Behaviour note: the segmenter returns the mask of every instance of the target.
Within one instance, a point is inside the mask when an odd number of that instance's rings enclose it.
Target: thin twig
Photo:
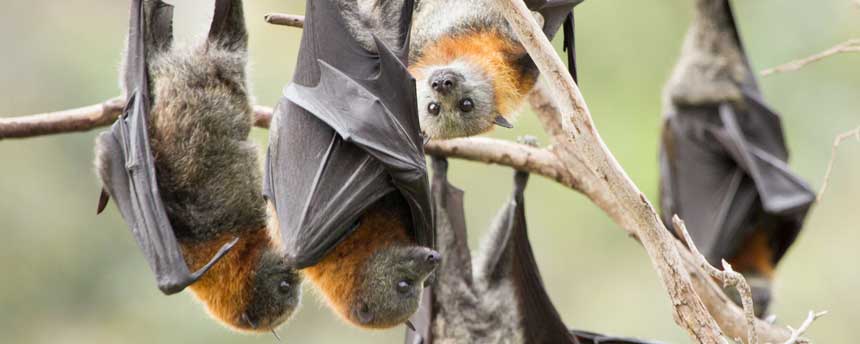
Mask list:
[[[831,149],[831,155],[823,180],[822,186],[818,193],[816,201],[820,203],[822,201],[824,193],[828,187],[833,168],[835,162],[837,150],[840,145],[846,140],[853,136],[857,138],[858,142],[860,142],[860,127],[855,128],[855,129],[838,135],[835,139]]]
[[[711,265],[700,252],[694,243],[683,221],[676,215],[672,217],[675,230],[682,235],[684,241],[695,259],[699,262],[699,266],[709,274],[713,278],[722,282],[724,288],[733,287],[737,289],[741,296],[744,311],[746,316],[747,324],[747,344],[758,344],[758,339],[756,335],[755,324],[756,317],[755,316],[751,288],[745,279],[742,274],[734,271],[729,263],[724,260],[721,262],[725,270],[721,271]]]
[[[806,319],[799,328],[795,329],[790,326],[787,326],[792,333],[791,337],[783,344],[805,343],[806,341],[800,338],[808,329],[813,322],[819,318],[827,314],[829,312],[825,311],[819,312],[810,311]]]
[[[304,24],[304,16],[298,15],[287,14],[279,13],[272,13],[265,15],[264,19],[267,23],[276,25],[280,25],[299,28],[303,28]]]
[[[809,64],[840,53],[853,52],[860,52],[860,39],[850,39],[829,49],[814,55],[801,59],[789,62],[785,64],[764,70],[761,73],[762,76],[767,76],[776,73],[795,71]]]

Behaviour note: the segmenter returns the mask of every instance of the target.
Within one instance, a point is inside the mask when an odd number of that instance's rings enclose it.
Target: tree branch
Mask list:
[[[860,127],[855,128],[855,129],[838,135],[835,139],[831,149],[831,156],[827,166],[826,172],[823,181],[822,186],[818,193],[816,202],[821,202],[823,198],[825,192],[828,187],[833,168],[835,162],[837,150],[840,145],[846,140],[852,137],[852,136],[857,138],[858,142],[860,142]]]
[[[809,64],[837,54],[849,52],[860,52],[860,39],[852,39],[839,44],[829,49],[814,55],[805,58],[792,61],[782,65],[764,70],[760,74],[763,76],[767,76],[776,73],[795,71]]]
[[[264,19],[267,23],[276,25],[280,25],[298,28],[303,28],[304,24],[304,16],[298,15],[287,14],[277,13],[272,13],[265,15]]]
[[[794,329],[789,326],[788,328],[791,330],[792,333],[791,337],[783,344],[788,344],[803,343],[807,341],[801,339],[801,337],[814,321],[828,313],[827,311],[824,311],[817,313],[813,311],[809,311],[808,317],[801,325],[798,329]]]
[[[748,334],[747,339],[747,344],[754,344],[758,343],[755,327],[755,315],[751,289],[745,278],[741,274],[734,271],[729,263],[724,260],[722,262],[725,271],[720,271],[708,263],[706,259],[699,251],[689,233],[683,221],[676,214],[673,218],[674,229],[682,236],[694,259],[698,261],[700,267],[714,279],[723,282],[723,287],[735,287],[741,296],[744,312],[746,316]]]

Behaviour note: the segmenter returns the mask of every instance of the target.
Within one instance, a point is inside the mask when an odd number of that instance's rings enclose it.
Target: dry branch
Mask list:
[[[304,16],[298,15],[287,14],[279,13],[272,13],[265,15],[264,19],[267,23],[276,25],[280,25],[299,28],[303,28],[304,24]]]
[[[722,262],[724,270],[720,271],[708,263],[705,257],[699,251],[689,233],[683,221],[676,214],[673,218],[673,224],[675,229],[683,238],[692,255],[698,262],[700,267],[716,280],[723,282],[723,287],[735,287],[738,291],[742,298],[743,307],[746,318],[748,331],[747,340],[747,344],[754,344],[758,343],[755,328],[755,316],[751,289],[745,278],[741,274],[734,271],[729,263],[724,260]]]
[[[121,114],[125,106],[125,97],[115,97],[98,104],[72,109],[34,115],[14,117],[0,117],[0,140],[11,138],[25,138],[65,133],[87,131],[112,124]],[[272,108],[257,105],[254,109],[255,115],[255,126],[267,129],[272,115]]]
[[[837,54],[849,52],[860,52],[860,39],[852,39],[839,44],[831,48],[819,53],[805,58],[792,61],[782,65],[764,70],[761,73],[762,76],[767,76],[776,73],[795,71],[809,64]]]
[[[792,334],[791,337],[783,344],[791,344],[807,342],[805,340],[801,339],[801,337],[814,321],[828,313],[827,311],[823,311],[817,313],[813,311],[809,311],[808,315],[805,321],[796,329],[794,329],[789,326],[788,328],[791,330]]]
[[[816,202],[821,202],[824,194],[829,184],[830,179],[835,161],[838,147],[846,140],[853,136],[857,138],[858,142],[860,142],[860,127],[858,127],[853,130],[840,134],[836,137],[833,144],[831,148],[831,156],[829,161],[827,167],[823,180],[822,186],[818,193]]]

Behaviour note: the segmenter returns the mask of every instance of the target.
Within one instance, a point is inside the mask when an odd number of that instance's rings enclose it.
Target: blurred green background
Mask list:
[[[0,343],[139,343],[168,342],[271,343],[274,337],[237,335],[212,322],[189,293],[165,298],[156,288],[146,263],[113,205],[102,217],[94,216],[99,187],[92,169],[94,131],[22,140],[0,140]],[[532,239],[548,289],[566,322],[573,327],[685,343],[690,339],[673,323],[668,300],[642,248],[582,196],[541,178],[534,178],[526,197]],[[691,14],[692,1],[591,1],[582,4],[577,11],[581,87],[604,140],[640,188],[656,203],[657,187],[657,152],[661,112],[660,91],[674,63]],[[116,74],[127,25],[127,2],[100,0],[5,0],[0,17],[0,117],[60,110],[94,103],[118,95]],[[811,328],[810,335],[820,343],[856,343],[860,311],[860,224],[860,143],[850,140],[839,150],[830,188],[823,202],[814,209],[801,236],[780,266],[773,309],[780,323],[798,326],[809,309],[831,311]],[[760,80],[767,100],[784,115],[792,167],[818,189],[821,184],[835,134],[860,126],[860,55],[842,54],[791,73],[772,76]],[[734,1],[739,24],[754,67],[761,69],[814,53],[860,34],[860,9],[848,0],[807,1]],[[267,25],[261,18],[269,11],[303,13],[303,1],[254,0],[245,4],[251,32],[252,81],[258,104],[274,105],[293,70],[301,30]],[[400,343],[404,328],[369,333],[348,326],[329,311],[309,287],[299,314],[279,332],[287,343]],[[454,183],[467,190],[467,209],[473,247],[510,190],[511,173],[508,169],[455,160],[452,173]],[[208,26],[213,0],[175,0],[177,37],[184,42],[202,36]],[[533,115],[524,112],[514,130],[499,130],[491,135],[510,139],[532,133],[548,143]],[[266,131],[255,130],[254,137],[265,148]]]

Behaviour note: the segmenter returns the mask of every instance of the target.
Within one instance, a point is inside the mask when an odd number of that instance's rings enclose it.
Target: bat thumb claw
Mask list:
[[[106,190],[102,189],[97,209],[97,215],[98,215],[102,213],[106,207],[110,199],[110,195],[109,194]]]

